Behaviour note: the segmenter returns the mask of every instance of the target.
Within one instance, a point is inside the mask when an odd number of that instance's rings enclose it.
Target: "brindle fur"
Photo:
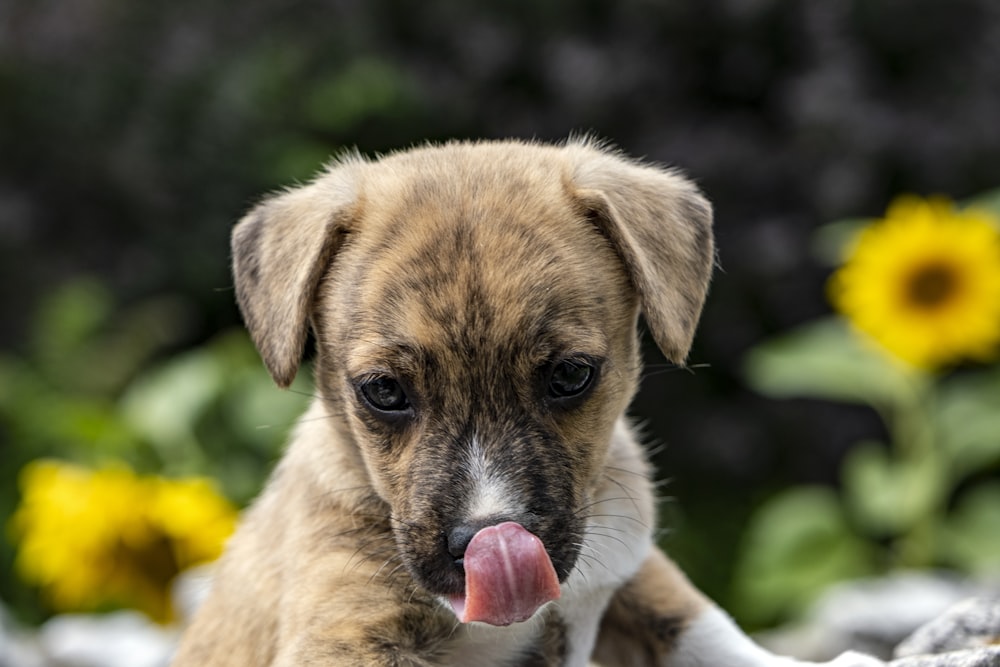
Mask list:
[[[713,262],[710,207],[694,186],[676,173],[633,161],[591,141],[550,146],[510,141],[428,146],[370,161],[354,156],[338,161],[308,185],[269,198],[244,217],[232,234],[236,293],[249,331],[276,383],[287,387],[295,376],[310,327],[315,334],[317,399],[298,425],[286,453],[261,496],[247,512],[217,569],[212,592],[184,636],[175,666],[450,665],[474,656],[478,665],[559,665],[590,652],[601,607],[606,607],[595,657],[610,665],[661,665],[677,634],[707,602],[650,542],[655,521],[648,463],[621,418],[637,386],[640,364],[636,325],[640,308],[658,345],[669,359],[683,364],[703,302]],[[463,627],[438,597],[463,590],[463,574],[444,548],[447,532],[466,517],[477,483],[465,462],[475,446],[481,473],[519,500],[501,519],[517,521],[543,539],[564,588],[564,596],[527,622],[504,628]],[[543,370],[552,360],[571,353],[602,361],[594,389],[576,404],[556,405],[546,397]],[[414,406],[411,419],[383,420],[360,404],[356,383],[375,373],[390,373],[404,384]]]

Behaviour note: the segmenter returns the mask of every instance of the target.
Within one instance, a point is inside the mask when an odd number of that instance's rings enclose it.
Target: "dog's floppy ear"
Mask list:
[[[231,242],[236,295],[246,326],[268,370],[278,385],[287,388],[296,376],[307,338],[311,312],[318,285],[324,271],[350,228],[356,213],[355,172],[361,161],[346,161],[332,166],[322,175],[309,184],[266,199],[241,219],[232,232]]]
[[[705,299],[714,261],[711,206],[694,184],[672,171],[636,162],[590,144],[567,147],[575,153],[573,181],[577,196],[603,234],[609,239],[623,261],[638,296],[649,329],[660,349],[669,360],[681,364],[685,361]]]

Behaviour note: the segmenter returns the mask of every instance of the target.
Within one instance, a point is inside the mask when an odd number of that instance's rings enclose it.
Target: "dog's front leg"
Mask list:
[[[772,654],[756,644],[740,630],[730,618],[695,588],[674,563],[655,547],[638,573],[615,594],[603,618],[593,660],[603,667],[794,667],[814,664]],[[829,667],[876,667],[886,664],[879,660],[855,653],[848,653],[825,665]]]
[[[282,629],[277,653],[271,667],[301,667],[305,665],[336,665],[340,667],[429,667],[447,664],[446,640],[454,631],[454,623],[449,623],[438,611],[436,602],[419,594],[413,594],[371,583],[338,581],[331,585],[324,585],[322,576],[312,579],[312,588],[294,603],[283,605]]]
[[[617,591],[605,611],[592,659],[603,667],[650,667],[668,664],[667,657],[675,654],[681,638],[701,613],[711,609],[711,602],[690,584],[680,569],[658,549],[654,547],[636,575]]]

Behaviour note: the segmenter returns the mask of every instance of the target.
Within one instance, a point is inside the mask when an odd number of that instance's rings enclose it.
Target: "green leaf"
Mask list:
[[[852,514],[867,531],[878,537],[901,534],[910,528],[940,505],[947,494],[947,472],[930,450],[919,458],[892,461],[885,446],[872,442],[861,442],[850,450],[843,462],[842,477],[845,502]]]
[[[854,402],[883,408],[906,403],[925,380],[920,376],[903,368],[861,341],[840,318],[832,317],[805,325],[787,334],[762,343],[750,351],[745,362],[745,371],[749,384],[760,393],[777,398],[802,397]]]
[[[749,526],[735,574],[736,604],[741,616],[751,622],[766,623],[801,612],[827,587],[836,582],[869,575],[874,571],[872,554],[868,545],[852,533],[836,495],[831,489],[820,487],[799,487],[779,494],[764,504],[755,514]]]
[[[975,208],[984,210],[995,216],[1000,217],[1000,188],[985,192],[961,203],[962,208]]]
[[[302,369],[290,390],[283,390],[276,387],[268,374],[258,367],[242,375],[244,381],[226,396],[222,406],[227,422],[242,443],[269,456],[275,455],[286,439],[288,432],[306,408],[312,394],[307,380],[299,379],[308,374]]]
[[[953,378],[940,386],[935,414],[941,445],[948,457],[956,481],[1000,462],[1000,368],[994,367],[991,372]]]
[[[277,388],[245,331],[239,330],[220,337],[212,345],[212,351],[225,366],[226,387],[220,399],[219,414],[224,422],[227,436],[239,442],[241,446],[264,455],[269,459],[274,457],[286,440],[287,432],[297,421],[314,395],[309,364],[303,363],[289,389]]]
[[[942,538],[939,543],[947,561],[965,571],[989,575],[1000,571],[1000,482],[991,482],[974,487],[961,497],[954,512],[945,525]]]
[[[92,344],[111,317],[114,306],[110,292],[98,281],[90,279],[79,279],[62,286],[44,299],[41,304],[33,325],[32,341],[35,347],[35,360],[43,375],[55,384],[73,388],[89,375],[80,371],[90,357]]]
[[[144,374],[134,382],[122,399],[121,408],[124,417],[136,432],[140,434],[154,446],[165,462],[191,457],[201,459],[194,432],[197,421],[219,395],[225,379],[225,368],[209,348],[201,348],[175,358],[157,369]]]
[[[826,265],[835,266],[843,263],[858,233],[865,227],[875,221],[871,218],[857,218],[837,221],[824,225],[815,231],[812,241],[812,254],[821,262]]]

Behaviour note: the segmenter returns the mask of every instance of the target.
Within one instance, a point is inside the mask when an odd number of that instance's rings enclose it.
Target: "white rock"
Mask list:
[[[58,664],[74,667],[164,667],[169,664],[177,638],[176,631],[158,626],[137,612],[123,611],[102,615],[60,615],[49,620],[39,629],[39,639],[44,653]]]
[[[803,622],[795,626],[761,634],[757,638],[762,645],[779,654],[793,655],[801,659],[821,661],[828,660],[848,650],[860,651],[885,659],[891,658],[894,647],[917,628],[935,618],[963,599],[982,593],[985,584],[963,581],[945,574],[914,572],[902,572],[883,578],[850,582],[831,587],[807,613]]]
[[[4,607],[0,604],[0,667],[44,667],[46,663],[43,658],[40,648],[34,638],[16,624]]]

